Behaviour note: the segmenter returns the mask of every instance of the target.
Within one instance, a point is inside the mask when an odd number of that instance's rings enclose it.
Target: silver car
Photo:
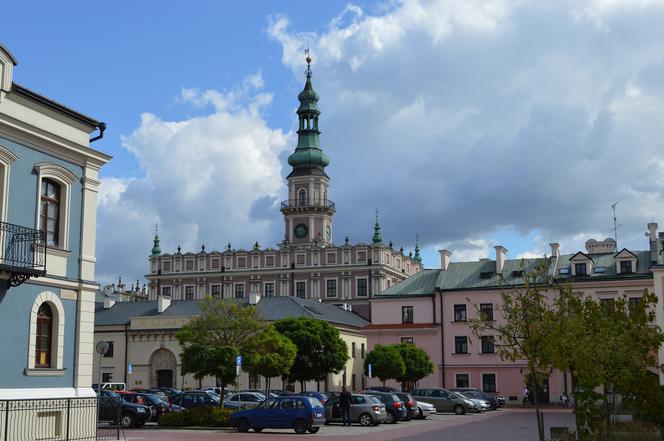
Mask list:
[[[463,392],[455,391],[454,393],[459,396],[475,403],[478,412],[490,410],[491,408],[489,401],[481,398],[471,396],[470,394]]]
[[[422,401],[416,401],[416,407],[418,410],[418,414],[417,418],[420,419],[425,419],[429,416],[436,413],[436,409],[435,408],[432,404]]]
[[[226,396],[224,402],[224,407],[235,408],[240,408],[244,409],[253,408],[257,406],[267,398],[261,393],[249,392],[241,392],[239,393],[233,393]]]
[[[368,426],[377,425],[382,422],[386,422],[387,418],[387,414],[385,406],[378,398],[369,395],[359,394],[352,394],[352,403],[350,409],[351,423],[358,423],[363,426]],[[326,424],[333,422],[342,422],[342,413],[339,401],[339,395],[330,398],[325,405],[325,410]]]

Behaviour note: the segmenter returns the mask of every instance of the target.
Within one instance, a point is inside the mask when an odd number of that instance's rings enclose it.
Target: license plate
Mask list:
[[[316,417],[320,417],[319,418],[323,416],[322,413],[316,413]]]

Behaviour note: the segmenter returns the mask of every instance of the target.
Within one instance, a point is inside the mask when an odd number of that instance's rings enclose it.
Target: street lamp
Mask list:
[[[104,355],[108,352],[109,348],[109,343],[105,341],[99,341],[96,345],[95,350],[99,355],[98,380],[98,386],[97,395],[98,393],[97,402],[97,416],[95,426],[96,427],[99,421],[100,417],[100,402],[102,386],[102,378],[101,369],[102,359]]]

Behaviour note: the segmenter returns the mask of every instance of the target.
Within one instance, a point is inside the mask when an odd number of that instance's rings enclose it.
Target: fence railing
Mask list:
[[[36,229],[4,222],[0,222],[0,269],[10,272],[13,276],[10,280],[10,285],[15,286],[21,283],[30,277],[37,277],[46,273],[46,249],[45,232]]]
[[[120,436],[120,422],[121,412],[119,400],[93,398],[32,399],[14,400],[0,400],[0,441],[73,441],[118,440]]]
[[[281,202],[281,209],[301,208],[316,207],[322,207],[329,208],[335,211],[335,203],[329,200],[325,201],[321,199],[303,198],[305,199],[292,199],[286,200]]]

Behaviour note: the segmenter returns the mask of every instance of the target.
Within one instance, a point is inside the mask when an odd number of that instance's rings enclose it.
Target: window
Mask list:
[[[329,297],[336,297],[336,279],[326,280],[327,289],[326,296]]]
[[[356,390],[356,375],[354,372],[352,375],[352,382],[351,384],[352,390]]]
[[[622,260],[624,261],[620,261],[620,273],[623,274],[630,274],[633,272],[632,265],[632,261],[630,260]]]
[[[265,291],[264,293],[265,297],[273,297],[274,295],[274,283],[266,283],[265,286]]]
[[[367,279],[357,279],[357,296],[359,297],[363,297],[367,296],[368,293],[367,288]]]
[[[362,251],[363,252],[358,252],[358,262],[365,262],[367,257],[366,252]]]
[[[253,373],[249,373],[248,376],[249,389],[261,389],[260,375]]]
[[[363,343],[361,343],[361,358],[364,359],[365,357],[365,344]]]
[[[336,262],[336,254],[327,254],[327,264],[335,264]]]
[[[413,344],[414,342],[414,341],[413,337],[401,337],[400,342],[403,343],[408,343]]]
[[[265,265],[269,267],[275,266],[274,265],[274,256],[266,256],[265,261]]]
[[[186,286],[185,289],[185,299],[188,300],[193,300],[194,298],[194,286]]]
[[[459,388],[468,388],[470,387],[469,374],[456,374],[455,377],[456,383],[456,387]]]
[[[485,392],[489,393],[493,393],[497,391],[496,384],[496,374],[482,374],[482,390]]]
[[[106,353],[105,353],[103,357],[106,358],[112,358],[114,355],[114,342],[112,341],[108,341],[106,342],[108,345],[108,349]]]
[[[466,305],[464,304],[456,304],[458,305],[454,305],[454,321],[457,322],[467,321],[467,314]]]
[[[305,282],[296,282],[296,297],[301,298],[305,298],[306,294],[306,286]]]
[[[162,262],[162,270],[166,272],[170,272],[171,270],[171,262],[169,261],[166,261]]]
[[[575,274],[578,276],[583,276],[587,275],[587,268],[586,263],[576,263],[575,266]]]
[[[37,314],[36,347],[35,367],[40,368],[51,368],[52,348],[53,315],[52,311],[48,303],[44,302],[40,307]]]
[[[162,295],[166,297],[170,297],[171,295],[171,287],[169,286],[164,286],[166,287],[162,287]]]
[[[235,298],[243,298],[244,296],[244,284],[236,284],[235,287]]]
[[[188,270],[193,270],[194,268],[194,261],[192,260],[186,260],[185,263],[185,269]]]
[[[218,259],[212,259],[211,262],[211,268],[214,269],[219,269],[220,265],[220,260]]]
[[[468,338],[465,336],[456,336],[455,339],[455,354],[467,354],[468,352]]]
[[[301,188],[298,192],[298,205],[301,206],[306,206],[307,204],[307,197],[306,190],[302,189]]]
[[[215,285],[212,285],[211,290],[212,297],[217,298],[221,298],[222,296],[221,285],[219,284]]]
[[[641,300],[639,297],[630,297],[628,301],[629,301],[629,309],[632,310],[636,308],[640,304]]]
[[[240,268],[245,268],[246,266],[246,257],[241,257],[237,259],[237,267]]]
[[[481,318],[488,321],[492,321],[494,320],[493,315],[493,304],[491,303],[484,303],[480,304],[480,310]]]
[[[45,232],[48,246],[59,246],[59,227],[60,205],[60,185],[49,179],[42,179],[41,186],[40,209],[40,223],[39,228]]]
[[[299,265],[304,265],[305,263],[305,255],[303,254],[300,254],[296,255],[296,264]]]
[[[491,354],[495,353],[495,340],[494,336],[482,336],[481,339],[481,353],[486,354]]]
[[[106,373],[102,373],[102,383],[110,383],[113,381],[113,377],[112,373],[110,373],[104,372]]]
[[[356,343],[354,342],[352,342],[351,347],[351,354],[352,358],[356,358]]]
[[[602,298],[604,299],[600,299],[600,306],[605,313],[611,312],[614,310],[614,306],[615,300],[612,298]]]
[[[402,323],[413,323],[413,306],[403,306],[402,309]]]

